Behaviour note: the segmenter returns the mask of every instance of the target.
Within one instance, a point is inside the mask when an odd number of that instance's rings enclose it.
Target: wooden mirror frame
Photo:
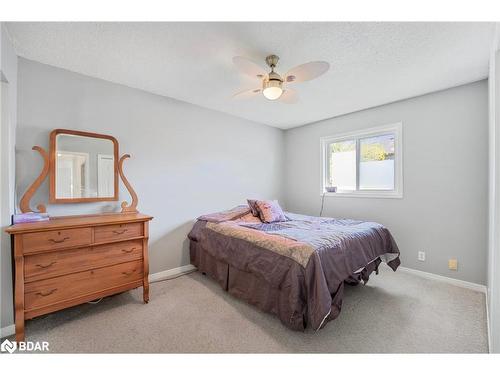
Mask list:
[[[53,204],[56,203],[79,203],[90,202],[117,201],[119,198],[119,173],[118,169],[119,157],[119,145],[117,139],[112,136],[95,133],[72,130],[64,129],[54,129],[50,134],[49,159],[49,169],[50,173],[49,178],[49,202]],[[91,138],[97,138],[109,140],[113,143],[114,149],[113,156],[114,154],[114,196],[110,197],[72,198],[57,198],[56,195],[56,145],[56,137],[61,134],[76,135]]]

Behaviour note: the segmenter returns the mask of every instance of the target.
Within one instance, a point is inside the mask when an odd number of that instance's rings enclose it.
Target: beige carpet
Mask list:
[[[197,272],[172,280],[151,284],[151,302],[145,306],[142,302],[142,291],[138,290],[107,298],[96,305],[87,304],[62,311],[27,322],[27,340],[49,340],[51,352],[160,352],[164,353],[209,352],[360,352],[364,353],[379,352],[409,353],[414,352],[488,352],[484,294],[425,279],[400,271],[395,273],[384,267],[379,276],[373,275],[366,286],[347,287],[341,316],[318,332],[294,332],[283,326],[278,319],[228,295],[213,281]]]

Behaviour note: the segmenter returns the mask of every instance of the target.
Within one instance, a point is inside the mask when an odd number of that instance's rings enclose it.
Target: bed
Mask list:
[[[189,234],[191,263],[200,271],[216,280],[222,288],[232,295],[258,307],[263,311],[277,315],[284,325],[294,330],[304,330],[309,327],[317,331],[329,321],[337,318],[341,310],[345,284],[354,285],[367,282],[372,271],[378,273],[379,263],[384,262],[395,271],[400,264],[398,248],[389,230],[378,223],[344,219],[307,216],[286,212],[286,221],[267,224],[252,215],[248,206],[239,206],[233,209],[199,217]]]

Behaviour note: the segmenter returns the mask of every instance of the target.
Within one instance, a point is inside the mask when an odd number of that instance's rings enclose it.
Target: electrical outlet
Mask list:
[[[449,269],[452,270],[457,271],[458,269],[458,263],[457,259],[449,259],[448,264]]]
[[[423,251],[419,251],[418,254],[418,260],[421,261],[425,261],[425,252]]]

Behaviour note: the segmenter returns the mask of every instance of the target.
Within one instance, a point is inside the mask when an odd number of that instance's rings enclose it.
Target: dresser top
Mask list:
[[[138,213],[103,213],[105,214],[89,215],[63,216],[50,218],[50,220],[30,223],[21,223],[12,225],[5,230],[11,234],[30,232],[36,232],[56,229],[94,226],[109,225],[136,222],[142,222],[152,220],[154,217]]]

